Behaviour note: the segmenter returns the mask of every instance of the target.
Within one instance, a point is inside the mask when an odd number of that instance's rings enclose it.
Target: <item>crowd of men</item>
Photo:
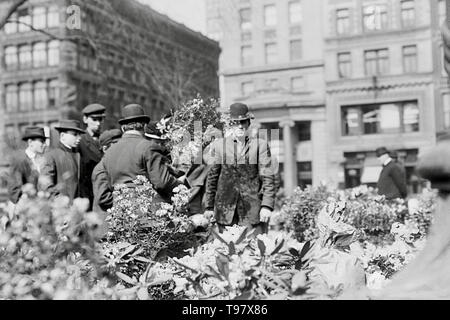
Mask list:
[[[44,128],[38,127],[27,127],[22,138],[27,144],[26,149],[15,152],[11,158],[9,182],[10,216],[14,216],[15,206],[20,200],[23,186],[30,183],[39,191],[46,191],[53,197],[66,196],[72,201],[76,198],[89,198],[90,210],[105,212],[113,206],[114,200],[113,190],[115,185],[124,184],[133,188],[133,181],[140,175],[147,177],[157,193],[156,202],[170,202],[173,195],[173,189],[180,185],[188,187],[191,193],[189,211],[191,215],[202,214],[210,221],[217,222],[220,231],[227,225],[239,224],[253,227],[263,233],[274,207],[275,197],[277,190],[275,173],[272,169],[270,150],[267,141],[249,134],[252,116],[245,104],[237,103],[230,106],[230,115],[231,123],[237,134],[215,140],[210,151],[214,160],[189,164],[187,171],[181,171],[172,166],[170,154],[166,148],[155,121],[145,114],[143,107],[137,104],[128,105],[122,108],[122,117],[118,122],[120,129],[102,131],[102,125],[107,111],[105,107],[99,104],[88,105],[82,111],[85,130],[77,120],[61,120],[55,128],[59,134],[59,140],[57,146],[46,151],[46,138]],[[223,161],[231,156],[232,161]]]

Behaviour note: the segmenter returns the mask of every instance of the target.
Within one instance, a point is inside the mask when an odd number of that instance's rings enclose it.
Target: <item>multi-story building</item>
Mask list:
[[[220,40],[223,53],[220,60],[221,94],[227,105],[235,101],[244,101],[251,107],[262,127],[282,128],[281,151],[286,189],[310,183],[316,185],[323,180],[340,187],[352,187],[362,183],[369,184],[376,183],[381,167],[375,156],[375,148],[383,146],[398,153],[398,161],[405,165],[410,192],[420,190],[420,181],[413,173],[419,154],[435,144],[438,136],[450,127],[450,92],[446,75],[442,67],[442,43],[439,28],[445,17],[445,0],[377,0],[273,1],[265,0],[227,1],[227,7],[215,0],[209,0],[207,25],[211,27],[211,35]],[[219,32],[219,27],[226,28]]]
[[[327,109],[329,179],[342,187],[351,187],[364,183],[376,183],[381,168],[375,156],[375,149],[382,146],[397,151],[399,161],[405,165],[410,192],[416,192],[419,188],[419,181],[414,171],[418,155],[435,144],[437,132],[444,129],[443,114],[446,110],[441,107],[436,95],[442,78],[439,63],[439,53],[435,45],[440,37],[438,24],[439,6],[437,0],[382,0],[378,1],[358,0],[343,0],[337,1],[327,0],[324,13],[325,70]]]
[[[138,103],[144,106],[148,114],[157,119],[180,104],[184,100],[194,97],[199,93],[205,97],[218,97],[219,85],[217,74],[220,50],[218,43],[133,0],[93,0],[87,1],[73,0],[29,0],[10,17],[10,21],[0,32],[0,54],[2,61],[0,68],[0,166],[5,164],[8,147],[17,147],[22,130],[28,125],[42,125],[50,128],[63,117],[68,117],[81,119],[80,110],[89,103],[98,102],[107,106],[106,127],[114,127],[120,115],[120,108],[129,103]],[[5,10],[6,2],[1,2],[0,11]]]
[[[321,14],[322,10],[322,1],[305,0],[242,1],[234,0],[226,1],[208,0],[207,13],[209,35],[219,39],[222,49],[222,54],[220,60],[221,96],[224,108],[237,101],[247,103],[255,117],[253,125],[257,128],[279,130],[279,138],[272,142],[272,151],[279,154],[280,169],[286,193],[290,193],[296,185],[305,185],[325,179],[327,170],[326,145],[326,128],[324,68],[322,26]]]

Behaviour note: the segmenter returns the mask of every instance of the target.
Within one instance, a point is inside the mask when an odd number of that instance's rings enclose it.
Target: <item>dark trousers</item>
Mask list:
[[[239,220],[239,216],[237,212],[234,213],[233,219],[230,225],[225,225],[218,223],[217,224],[217,228],[219,232],[220,233],[224,233],[223,232],[227,226],[232,226],[237,225],[249,227],[250,231],[255,230],[253,235],[256,237],[257,235],[267,233],[268,231],[268,223],[261,222],[257,224],[249,225],[241,224]]]

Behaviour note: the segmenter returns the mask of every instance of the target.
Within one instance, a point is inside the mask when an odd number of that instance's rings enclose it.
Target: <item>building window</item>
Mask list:
[[[369,5],[364,7],[363,12],[363,19],[364,27],[365,31],[369,31],[382,30],[387,29],[388,23],[387,6],[384,4],[378,4],[376,5]]]
[[[277,47],[276,43],[268,43],[270,44],[265,44],[265,60],[266,64],[275,64],[277,61]]]
[[[292,24],[301,24],[302,22],[302,10],[300,1],[293,1],[289,2],[289,23]]]
[[[21,32],[26,32],[31,30],[30,26],[31,24],[31,17],[29,13],[28,9],[23,9],[18,11],[18,21],[20,22],[18,26],[18,31]]]
[[[16,85],[8,85],[5,87],[6,97],[6,111],[11,113],[19,111],[18,110],[18,89]]]
[[[388,73],[389,61],[388,49],[380,49],[378,50],[373,50],[365,51],[364,58],[365,56],[365,67],[366,75],[370,76],[375,75],[380,75]]]
[[[274,5],[267,5],[265,6],[264,7],[264,25],[267,27],[273,27],[277,25],[277,17],[276,6]]]
[[[404,72],[406,73],[410,73],[417,72],[417,48],[416,44],[411,46],[405,46],[401,49],[403,49],[403,64]]]
[[[401,3],[401,17],[402,27],[411,27],[415,26],[415,15],[414,0],[402,0]]]
[[[252,53],[252,47],[250,46],[242,46],[241,49],[241,65],[244,66],[248,66],[252,64],[252,58],[253,60]]]
[[[297,162],[298,182],[299,187],[303,189],[307,187],[308,185],[312,185],[312,162]]]
[[[339,53],[338,56],[338,72],[339,78],[350,78],[351,76],[352,71],[351,60],[351,54],[347,52],[345,53]]]
[[[47,65],[47,61],[46,44],[42,42],[38,42],[40,43],[35,43],[33,46],[33,67],[35,68],[42,67]]]
[[[450,128],[450,95],[449,93],[445,93],[442,97],[443,104],[444,122],[444,128],[446,129]]]
[[[18,24],[15,22],[7,22],[5,25],[4,30],[6,34],[10,34],[17,33],[18,31]],[[18,19],[17,14],[18,13],[13,13],[8,20],[12,21],[16,21]]]
[[[302,41],[300,40],[291,40],[290,43],[290,57],[291,61],[297,61],[302,59]]]
[[[350,33],[350,24],[349,9],[340,9],[336,10],[336,26],[337,34],[341,35]]]
[[[52,80],[48,82],[48,107],[51,108],[55,108],[57,105],[59,94],[59,89],[58,80]]]
[[[356,135],[379,134],[391,134],[415,132],[419,132],[419,111],[417,101],[408,101],[406,102],[396,102],[392,103],[376,104],[353,106],[346,106],[342,107],[342,115],[343,135],[347,136]]]
[[[58,40],[53,40],[48,43],[48,65],[51,66],[58,66],[60,61],[60,57],[59,42]]]
[[[291,80],[291,91],[294,92],[299,92],[304,90],[305,88],[306,87],[304,78],[300,76],[296,77],[292,77]]]
[[[254,91],[254,85],[253,81],[246,81],[248,82],[243,82],[241,85],[241,92],[242,96],[247,97],[251,95]]]
[[[47,17],[47,25],[49,28],[54,27],[58,27],[60,22],[59,10],[58,6],[52,6],[48,8]]]
[[[29,83],[24,83],[20,85],[19,86],[19,105],[20,111],[28,111],[32,109],[32,102],[33,98],[32,91],[32,85]]]
[[[14,70],[18,68],[18,52],[17,47],[13,46],[10,46],[5,48],[5,64],[6,70]]]
[[[33,23],[34,24],[32,24],[35,29],[42,29],[46,28],[46,8],[44,7],[35,7],[33,10],[33,16],[32,14]]]
[[[32,64],[32,55],[31,46],[29,45],[23,45],[19,47],[19,61],[20,69],[24,69],[31,68]]]
[[[34,109],[39,110],[45,109],[47,108],[48,100],[47,85],[45,81],[40,81],[35,83],[34,88]]]
[[[240,27],[242,31],[249,31],[252,29],[251,14],[251,9],[249,8],[244,8],[246,9],[242,9],[239,11],[240,17]]]

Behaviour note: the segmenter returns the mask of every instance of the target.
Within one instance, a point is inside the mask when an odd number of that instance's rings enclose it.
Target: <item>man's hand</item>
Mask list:
[[[265,207],[262,207],[260,211],[260,221],[264,223],[268,223],[270,220],[272,213],[272,211]]]
[[[214,222],[214,215],[215,215],[213,210],[206,210],[203,215],[204,215],[204,216],[208,221],[213,222]]]

